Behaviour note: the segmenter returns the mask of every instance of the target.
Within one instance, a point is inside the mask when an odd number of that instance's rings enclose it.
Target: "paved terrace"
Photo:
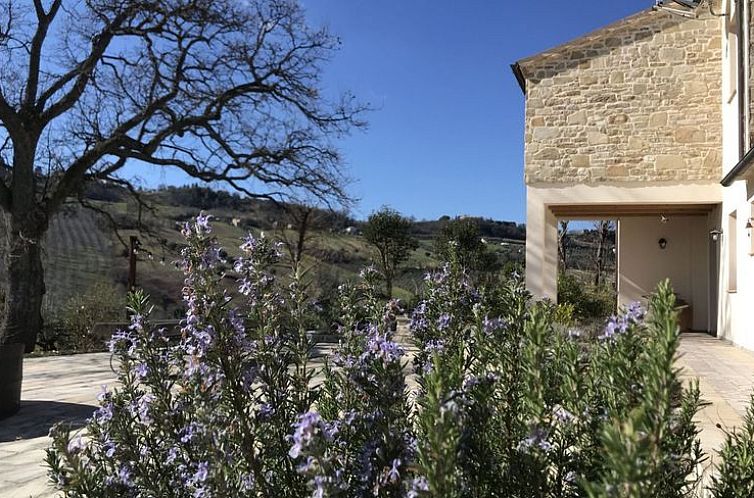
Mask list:
[[[46,470],[44,466],[45,449],[49,441],[47,434],[51,425],[64,419],[80,425],[96,408],[96,397],[103,384],[112,384],[115,377],[109,367],[109,354],[97,353],[71,356],[27,359],[24,366],[25,372],[22,409],[18,415],[0,422],[0,497],[7,498],[49,497],[54,494],[46,483]],[[737,348],[703,334],[684,334],[681,346],[682,357],[679,362],[688,378],[699,377],[703,398],[712,403],[698,415],[702,428],[702,440],[707,451],[719,448],[724,436],[715,424],[728,428],[739,425],[746,409],[750,390],[754,384],[754,353]]]

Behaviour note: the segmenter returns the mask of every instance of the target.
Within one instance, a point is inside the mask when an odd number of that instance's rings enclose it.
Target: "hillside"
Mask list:
[[[182,276],[172,263],[179,257],[182,240],[178,223],[191,219],[203,209],[215,217],[214,232],[220,243],[231,256],[237,255],[241,238],[248,232],[277,237],[289,229],[289,220],[283,207],[266,201],[242,199],[232,194],[198,187],[172,188],[143,193],[153,206],[154,210],[138,209],[136,203],[112,189],[97,188],[88,194],[91,203],[111,213],[122,229],[118,231],[119,239],[104,216],[73,204],[53,220],[45,242],[45,261],[47,288],[46,310],[52,313],[74,294],[86,292],[97,284],[112,284],[123,294],[127,284],[128,264],[127,249],[120,240],[127,241],[132,234],[140,238],[142,246],[137,265],[137,284],[151,295],[159,317],[170,318],[179,310]],[[372,249],[359,233],[363,223],[344,214],[320,211],[303,264],[309,270],[306,276],[316,295],[327,296],[341,282],[355,279],[361,269],[370,263]],[[405,300],[412,300],[418,291],[425,272],[442,264],[435,255],[434,240],[444,220],[420,221],[415,224],[419,246],[403,266],[395,282],[395,295]],[[480,220],[479,225],[488,247],[501,266],[508,262],[522,263],[524,253],[521,239],[495,237],[502,234],[520,238],[522,230],[514,223]],[[289,272],[282,262],[276,270],[283,277]]]

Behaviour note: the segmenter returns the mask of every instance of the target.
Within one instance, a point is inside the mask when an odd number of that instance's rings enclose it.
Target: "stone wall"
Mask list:
[[[526,84],[525,172],[527,185],[550,184],[642,182],[718,182],[721,175],[722,118],[721,113],[721,23],[715,18],[685,19],[662,12],[644,11],[572,42],[519,62]]]
[[[748,141],[745,145],[750,148],[754,145],[754,21],[752,13],[754,12],[754,0],[749,0],[747,16],[744,20],[748,27],[748,59],[749,69],[748,76],[749,80],[748,84],[749,100],[748,104],[749,108],[748,124],[749,130]]]

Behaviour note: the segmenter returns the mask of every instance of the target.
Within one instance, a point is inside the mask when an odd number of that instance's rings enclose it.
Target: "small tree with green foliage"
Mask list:
[[[384,207],[370,215],[363,231],[364,237],[375,249],[377,255],[376,260],[379,265],[385,279],[386,293],[388,297],[392,296],[393,282],[398,266],[407,260],[411,252],[418,247],[418,243],[412,234],[413,221],[403,216],[397,211],[388,207]]]
[[[462,269],[467,272],[490,271],[497,268],[495,255],[487,250],[486,244],[482,240],[478,220],[471,218],[463,218],[459,217],[448,221],[442,228],[435,243],[436,249],[442,260],[447,261],[451,260],[451,255],[455,258]]]

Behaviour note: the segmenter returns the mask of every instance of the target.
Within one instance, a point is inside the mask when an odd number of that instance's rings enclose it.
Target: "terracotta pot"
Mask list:
[[[18,343],[14,344],[0,344],[0,419],[14,415],[20,408],[22,377],[22,368],[23,356],[25,347],[23,343]]]

